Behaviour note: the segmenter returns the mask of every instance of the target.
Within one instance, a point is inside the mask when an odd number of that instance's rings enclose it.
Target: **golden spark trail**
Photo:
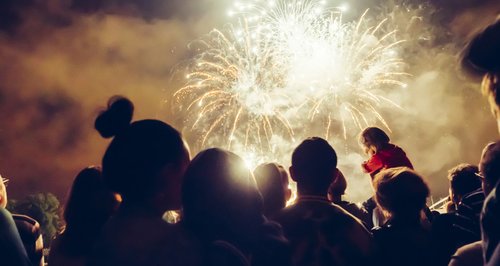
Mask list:
[[[380,110],[388,107],[402,109],[399,105],[384,95],[389,90],[407,87],[405,81],[410,75],[405,72],[405,65],[400,55],[400,47],[405,41],[397,38],[397,30],[391,27],[388,18],[377,21],[370,18],[368,9],[354,22],[343,22],[342,8],[328,5],[326,0],[249,0],[236,2],[228,14],[236,21],[221,29],[215,29],[188,46],[197,53],[187,67],[186,83],[173,96],[191,130],[198,135],[201,147],[220,146],[242,153],[248,153],[248,158],[258,158],[263,154],[280,153],[276,150],[278,144],[289,145],[299,138],[307,137],[311,129],[321,125],[326,139],[339,134],[346,138],[348,129],[352,126],[359,129],[377,122],[390,129]],[[339,126],[343,133],[333,131]]]

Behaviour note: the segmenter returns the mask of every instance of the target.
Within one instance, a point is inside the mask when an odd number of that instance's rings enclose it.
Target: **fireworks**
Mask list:
[[[191,45],[199,45],[203,51],[193,62],[192,70],[186,77],[188,81],[186,85],[175,93],[175,97],[182,100],[189,99],[186,110],[196,114],[192,122],[192,129],[203,128],[202,147],[206,142],[209,136],[213,133],[225,139],[229,149],[234,141],[243,139],[245,148],[251,143],[257,143],[271,148],[270,141],[279,125],[291,138],[293,134],[290,123],[281,111],[289,108],[287,95],[283,93],[285,78],[284,67],[272,48],[270,43],[251,32],[246,25],[240,25],[237,29],[230,27],[225,30],[227,34],[215,29],[210,33],[205,40],[201,40]]]
[[[306,128],[317,128],[320,123],[324,137],[329,139],[333,126],[343,128],[342,136],[347,139],[347,127],[354,126],[360,129],[377,121],[389,128],[379,111],[382,106],[399,106],[382,95],[389,89],[405,86],[404,79],[408,74],[404,72],[404,64],[400,58],[398,49],[403,41],[397,39],[396,33],[385,20],[374,23],[364,13],[357,22],[343,23],[342,12],[346,7],[328,7],[327,2],[318,0],[279,0],[271,1],[255,0],[236,4],[228,13],[236,21],[221,30],[215,29],[199,40],[190,45],[198,54],[190,63],[185,85],[174,94],[175,98],[186,115],[186,122],[192,131],[200,133],[200,146],[215,145],[251,154],[252,159],[257,154],[274,153],[278,142],[293,143],[296,136],[300,138],[308,136]]]

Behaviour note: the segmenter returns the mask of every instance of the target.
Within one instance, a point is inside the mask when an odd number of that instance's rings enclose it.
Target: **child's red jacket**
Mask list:
[[[400,167],[408,167],[413,169],[413,166],[406,154],[401,148],[397,146],[389,143],[386,147],[379,151],[375,154],[367,161],[362,164],[362,166],[366,172],[370,174],[373,178],[380,170],[389,168]]]

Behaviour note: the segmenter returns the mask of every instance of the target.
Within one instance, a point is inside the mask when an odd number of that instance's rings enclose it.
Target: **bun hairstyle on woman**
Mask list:
[[[141,202],[159,195],[166,196],[168,208],[180,208],[180,191],[181,177],[189,161],[189,155],[180,133],[175,129],[162,121],[149,119],[136,121],[131,123],[134,110],[134,106],[130,100],[121,96],[115,96],[110,99],[106,110],[100,113],[95,122],[95,129],[105,138],[113,138],[104,155],[102,162],[102,168],[104,180],[111,190],[121,194],[124,205],[128,202]]]
[[[114,96],[109,99],[107,106],[107,109],[101,112],[97,118],[95,122],[95,127],[98,131],[102,137],[107,138],[113,137],[119,132],[124,130],[129,126],[133,116],[134,108],[133,103],[129,99],[119,96]]]

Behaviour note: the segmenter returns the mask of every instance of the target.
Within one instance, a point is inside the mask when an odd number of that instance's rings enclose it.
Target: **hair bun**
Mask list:
[[[114,136],[125,129],[129,126],[133,116],[134,107],[132,102],[128,99],[122,96],[112,96],[108,102],[107,110],[102,111],[98,116],[95,121],[95,129],[99,132],[101,136],[105,138],[109,138]]]

